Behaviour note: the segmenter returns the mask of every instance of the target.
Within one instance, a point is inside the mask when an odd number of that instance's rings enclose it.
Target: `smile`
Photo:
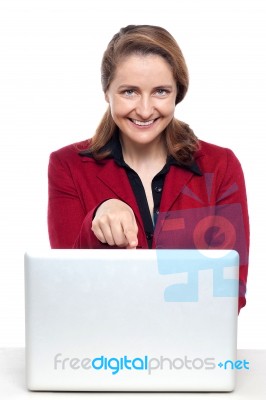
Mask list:
[[[153,124],[157,119],[155,119],[147,121],[141,121],[133,119],[130,119],[133,123],[139,126],[148,126]]]

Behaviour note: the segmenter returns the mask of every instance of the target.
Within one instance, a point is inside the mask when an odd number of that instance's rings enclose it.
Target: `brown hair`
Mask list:
[[[177,87],[177,91],[176,104],[182,101],[188,89],[189,80],[187,67],[182,53],[174,38],[163,28],[157,26],[145,25],[130,25],[124,28],[121,28],[119,32],[113,36],[103,56],[101,68],[101,79],[103,91],[106,92],[114,77],[118,63],[125,57],[134,54],[146,55],[153,54],[163,57],[171,67]],[[174,117],[165,130],[165,139],[169,155],[171,155],[178,161],[187,164],[192,162],[193,158],[193,154],[198,148],[198,140],[188,125]],[[112,137],[117,127],[111,115],[110,107],[108,107],[91,141],[90,151],[96,159],[102,159],[108,156],[108,152],[101,152],[102,147],[105,146]]]

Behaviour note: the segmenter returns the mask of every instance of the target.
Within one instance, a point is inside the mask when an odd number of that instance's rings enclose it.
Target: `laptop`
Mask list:
[[[26,380],[28,389],[34,391],[204,391],[234,391],[236,369],[239,253],[232,250],[132,250],[118,249],[96,250],[53,250],[26,252],[25,257],[26,364]]]

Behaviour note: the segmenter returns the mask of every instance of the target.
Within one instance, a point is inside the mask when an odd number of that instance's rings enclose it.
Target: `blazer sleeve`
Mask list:
[[[106,245],[101,243],[92,232],[91,227],[95,211],[99,205],[95,204],[89,211],[86,211],[80,197],[74,181],[71,169],[67,163],[61,161],[56,152],[50,155],[48,170],[48,231],[51,248],[59,249],[84,248],[106,248]]]
[[[238,251],[240,258],[239,281],[239,311],[246,303],[246,297],[245,299],[248,270],[249,249],[250,239],[250,233],[248,209],[246,190],[243,171],[240,163],[236,156],[230,149],[226,149],[226,156],[227,158],[226,167],[223,172],[223,176],[219,187],[216,194],[216,213],[222,218],[221,223],[225,222],[225,227],[224,231],[228,237],[229,241],[235,242],[233,248]],[[232,236],[230,239],[230,232],[232,232]]]

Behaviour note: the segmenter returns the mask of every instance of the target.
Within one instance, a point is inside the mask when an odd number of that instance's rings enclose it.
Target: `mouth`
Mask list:
[[[154,124],[159,118],[154,119],[146,121],[140,121],[135,119],[129,118],[130,121],[134,124],[140,127],[148,127]]]

